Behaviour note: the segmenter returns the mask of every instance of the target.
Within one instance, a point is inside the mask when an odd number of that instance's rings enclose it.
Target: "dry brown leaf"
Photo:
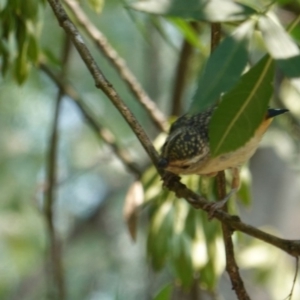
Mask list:
[[[130,187],[127,193],[125,200],[123,211],[123,215],[129,231],[131,237],[134,242],[136,239],[136,231],[137,225],[138,211],[141,204],[143,203],[144,199],[144,192],[143,187],[140,181],[135,181]]]

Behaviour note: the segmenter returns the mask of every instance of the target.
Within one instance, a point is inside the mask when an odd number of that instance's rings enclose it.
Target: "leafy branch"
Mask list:
[[[59,1],[55,0],[48,0],[59,23],[73,43],[89,71],[94,79],[96,87],[102,90],[119,111],[132,129],[139,140],[155,166],[157,167],[159,156],[147,135],[135,117],[109,81],[105,77],[100,68],[95,61],[78,30],[71,21]],[[234,258],[233,248],[231,238],[231,230],[239,231],[263,241],[276,247],[295,257],[300,255],[300,240],[292,240],[282,239],[262,231],[254,227],[244,223],[237,217],[229,214],[225,211],[219,210],[215,210],[214,217],[225,225],[224,235],[227,242],[228,258]],[[196,209],[201,209],[209,213],[210,211],[207,200],[203,197],[195,193],[180,182],[179,177],[175,176],[157,168],[157,171],[163,179],[165,185],[169,190],[174,192],[178,198],[184,198]],[[228,269],[229,274],[238,271],[235,262],[228,262],[233,267],[232,270]],[[239,299],[249,299],[241,293],[246,291],[241,287]],[[236,277],[237,285],[241,283],[240,279]],[[224,192],[224,186],[219,191]]]
[[[154,164],[157,165],[159,155],[141,126],[135,118],[112,86],[104,76],[84,43],[82,38],[76,28],[70,20],[58,0],[48,0],[61,26],[62,26],[73,42],[95,81],[96,87],[101,89],[104,92],[117,108],[130,126],[138,138]],[[236,216],[230,216],[229,214],[219,210],[216,210],[214,217],[219,220],[228,224],[234,229],[242,232],[266,242],[279,248],[291,255],[296,256],[300,255],[300,240],[289,240],[278,238],[244,223]],[[203,197],[198,195],[187,188],[180,182],[178,177],[175,177],[164,184],[180,198],[185,198],[193,207],[198,209],[200,208],[209,213],[209,208],[205,207],[209,203]],[[167,174],[158,168],[158,171],[162,176]]]

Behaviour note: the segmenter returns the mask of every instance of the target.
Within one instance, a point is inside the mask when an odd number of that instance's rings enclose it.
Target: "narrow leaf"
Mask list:
[[[154,298],[153,300],[170,300],[171,298],[172,289],[172,285],[170,284],[167,285],[161,289],[158,293]]]
[[[1,40],[0,38],[0,55],[2,59],[1,70],[1,74],[4,76],[8,70],[10,61],[10,53],[9,48],[5,40],[3,39]]]
[[[88,0],[88,3],[93,10],[97,13],[100,14],[102,12],[104,5],[104,0]]]
[[[274,69],[272,61],[269,57],[264,57],[256,65],[243,75],[238,85],[236,86],[224,96],[222,101],[213,115],[210,123],[209,130],[211,153],[214,156],[233,151],[246,144],[254,134],[255,131],[261,123],[266,113],[269,101],[272,94],[272,87],[271,83],[273,78]]]
[[[249,36],[253,32],[254,24],[252,20],[244,23],[234,32],[232,36],[226,37],[209,58],[203,73],[200,75],[195,95],[189,111],[191,113],[197,113],[214,104],[220,99],[221,94],[231,89],[238,81],[247,63],[247,44]]]
[[[32,62],[37,63],[38,61],[39,51],[39,47],[37,39],[33,35],[29,35],[28,40],[28,47],[27,51],[28,59]]]
[[[172,261],[172,265],[174,268],[175,273],[176,271],[176,276],[179,280],[183,288],[188,289],[190,288],[193,281],[193,276],[194,272],[192,263],[191,254],[191,240],[187,235],[183,234],[174,235],[173,239],[172,250],[173,250],[171,259]]]
[[[269,53],[275,59],[285,59],[293,57],[299,55],[300,52],[297,45],[281,25],[273,20],[271,17],[263,15],[259,19],[259,28],[263,35],[263,39]]]
[[[259,19],[259,28],[261,31],[264,39],[263,39],[266,47],[271,56],[275,59],[276,63],[281,70],[288,78],[292,79],[291,82],[300,93],[300,51],[297,45],[290,36],[281,25],[279,22],[275,22],[270,16],[261,16]]]
[[[14,71],[14,75],[18,84],[20,85],[24,83],[27,78],[29,74],[30,66],[27,59],[27,48],[28,44],[26,43],[24,43],[18,56],[15,61]]]
[[[145,1],[140,1],[131,5],[132,8],[149,13],[157,14],[161,15],[192,19],[213,22],[223,22],[243,20],[256,12],[248,6],[229,0],[209,0],[211,1],[203,0],[147,0]]]
[[[206,284],[208,289],[212,291],[216,289],[217,281],[218,283],[218,278],[215,270],[214,261],[213,262],[211,258],[201,271],[202,282]]]
[[[147,241],[147,251],[150,262],[154,270],[157,271],[161,270],[165,263],[168,255],[169,249],[169,240],[172,235],[173,231],[173,226],[174,216],[172,208],[172,201],[166,201],[160,206],[151,219],[151,223],[149,229]]]
[[[202,44],[200,40],[197,32],[191,25],[188,21],[178,18],[170,18],[171,23],[172,23],[178,28],[185,38],[190,44],[196,48],[198,48],[201,52],[205,52],[206,50],[205,46]]]
[[[39,0],[27,0],[25,1],[20,1],[20,8],[23,18],[28,19],[35,21],[37,20],[39,8]]]
[[[298,26],[296,26],[292,28],[289,32],[292,38],[298,42],[300,41],[300,27]]]
[[[251,202],[251,191],[249,183],[242,181],[241,184],[240,188],[237,194],[239,199],[241,202],[242,203],[247,206],[250,206]]]

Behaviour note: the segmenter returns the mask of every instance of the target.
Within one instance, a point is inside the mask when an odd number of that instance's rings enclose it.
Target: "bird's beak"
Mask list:
[[[266,119],[269,119],[281,114],[282,114],[289,111],[288,109],[273,109],[269,108],[266,115]]]

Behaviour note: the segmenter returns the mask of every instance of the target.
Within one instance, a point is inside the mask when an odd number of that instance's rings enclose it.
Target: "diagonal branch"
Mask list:
[[[150,98],[144,90],[136,78],[127,66],[125,61],[109,43],[107,39],[101,31],[95,27],[95,25],[90,21],[81,8],[78,2],[73,0],[64,0],[64,1],[75,17],[79,24],[85,32],[94,42],[98,48],[110,61],[113,67],[115,67],[118,72],[130,90],[147,111],[155,125],[162,131],[167,131],[168,126],[164,116],[153,101]]]
[[[117,143],[113,134],[109,129],[105,128],[97,121],[93,115],[86,106],[81,98],[74,88],[70,85],[63,81],[50,70],[47,65],[41,63],[40,67],[59,88],[64,94],[69,96],[74,102],[80,110],[86,120],[90,126],[101,139],[111,148],[114,153],[121,161],[129,171],[133,173],[137,178],[141,178],[141,171],[135,162],[131,158],[129,154],[125,149],[121,149]]]
[[[232,230],[240,231],[241,232],[265,242],[278,248],[290,255],[296,257],[300,256],[300,240],[293,240],[283,239],[270,234],[260,230],[250,225],[243,223],[238,216],[231,215],[226,212],[222,210],[215,210],[213,217],[223,223],[229,225]],[[201,209],[205,211],[209,214],[210,212],[210,206],[211,202],[206,201],[203,197],[197,194],[191,190],[187,188],[184,184],[180,182],[178,177],[174,176],[173,178],[168,180],[165,185],[169,190],[173,191],[178,198],[183,198],[187,200],[195,209]]]
[[[135,117],[121,98],[116,91],[112,85],[105,77],[100,69],[96,63],[89,50],[85,44],[82,37],[74,25],[69,18],[61,4],[59,0],[47,0],[51,7],[60,25],[65,31],[72,41],[77,50],[86,66],[90,72],[95,82],[95,86],[103,91],[110,100],[115,106],[127,122],[134,132],[151,159],[155,166],[157,164],[159,156],[153,145],[143,129]]]

